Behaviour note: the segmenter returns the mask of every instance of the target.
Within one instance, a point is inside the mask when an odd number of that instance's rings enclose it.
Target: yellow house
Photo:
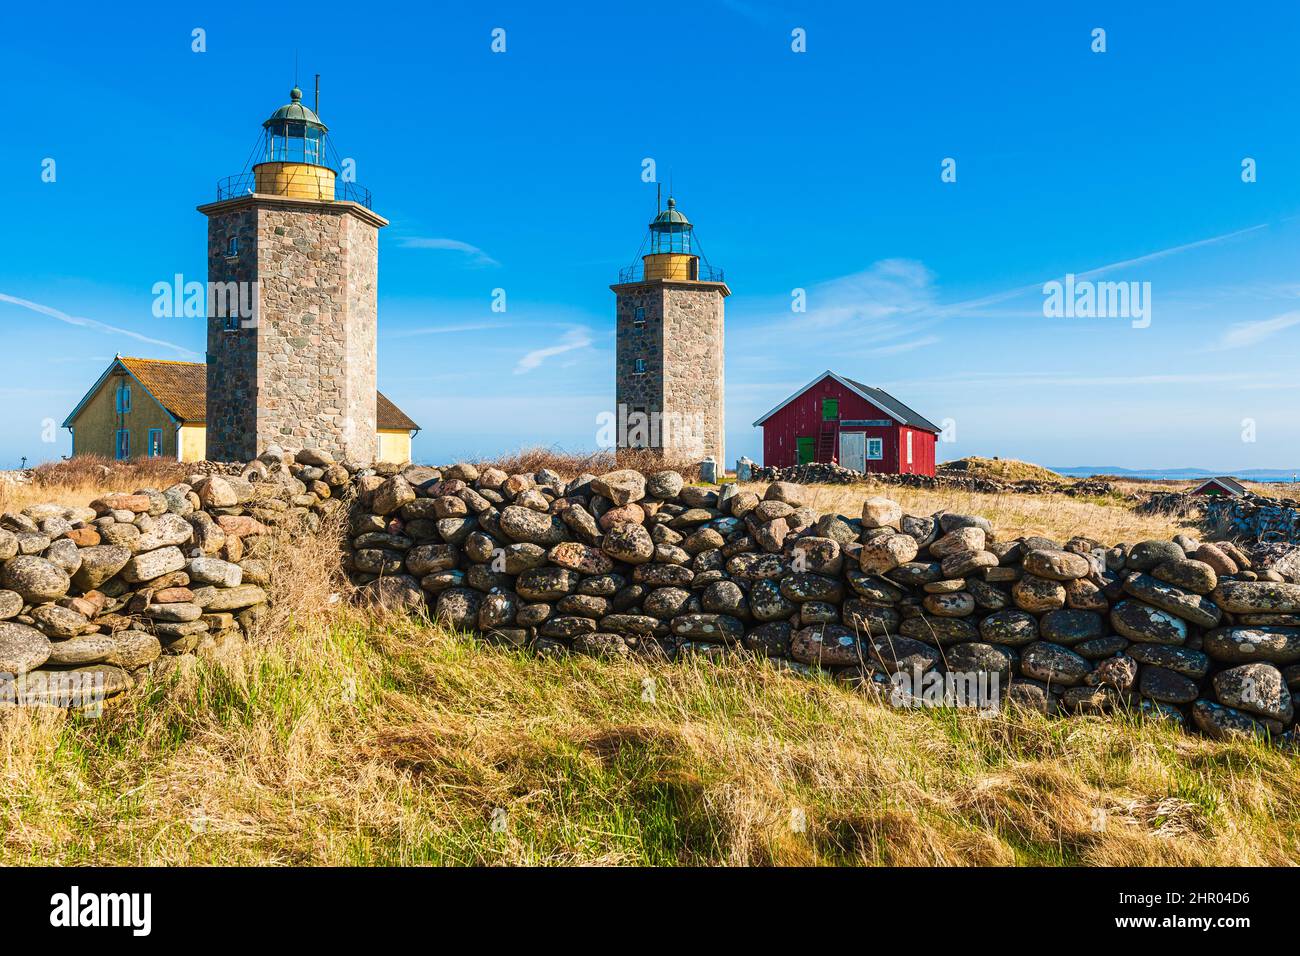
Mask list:
[[[63,423],[73,436],[73,455],[98,455],[119,460],[146,457],[172,458],[182,461],[202,461],[206,456],[206,364],[128,357],[118,355]],[[377,458],[382,461],[403,462],[411,460],[411,440],[420,427],[381,393],[376,392]]]

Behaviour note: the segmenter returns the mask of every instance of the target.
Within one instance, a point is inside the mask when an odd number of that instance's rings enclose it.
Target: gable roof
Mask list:
[[[97,393],[104,380],[118,367],[130,374],[177,424],[198,425],[206,422],[206,364],[199,363],[117,356],[64,422],[63,427],[70,427],[88,400]],[[380,392],[376,392],[376,429],[419,431],[419,426]]]
[[[377,391],[376,395],[377,399],[377,429],[417,431],[421,428],[382,393]]]
[[[185,423],[197,423],[206,419],[206,364],[130,357],[120,357],[116,360],[130,372],[175,420]]]
[[[816,377],[753,423],[755,427],[760,426],[774,415],[816,384],[829,377],[883,411],[899,424],[939,433],[941,429],[912,409],[884,391],[838,375],[828,370]]]
[[[1226,476],[1218,476],[1207,479],[1199,484],[1193,489],[1193,493],[1197,492],[1209,485],[1216,484],[1228,491],[1230,493],[1237,496],[1247,494],[1247,489],[1233,478]]]

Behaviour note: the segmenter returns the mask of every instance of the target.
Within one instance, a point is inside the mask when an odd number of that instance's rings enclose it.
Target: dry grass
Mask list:
[[[1214,744],[1154,723],[1002,715],[986,719],[953,711],[897,712],[825,680],[792,677],[761,663],[649,665],[537,659],[484,646],[426,625],[351,611],[295,624],[225,668],[199,661],[167,692],[157,689],[115,707],[97,722],[21,713],[0,722],[0,862],[10,864],[866,864],[911,865],[1097,864],[1109,865],[1288,864],[1300,853],[1300,763],[1258,744]],[[645,680],[654,681],[654,702],[642,700]],[[502,833],[492,829],[493,811],[505,813]]]
[[[550,469],[569,479],[583,473],[600,474],[618,468],[628,468],[648,472],[670,469],[678,471],[689,481],[697,481],[699,477],[699,463],[688,461],[673,462],[646,450],[621,450],[616,460],[613,452],[573,453],[542,446],[538,446],[476,463],[481,468],[489,466],[499,468],[511,474],[534,473],[545,468]]]
[[[122,461],[88,455],[43,464],[30,470],[30,481],[22,484],[0,480],[0,511],[16,511],[33,504],[51,503],[69,505],[83,505],[106,491],[131,491],[147,487],[162,489],[183,480],[190,472],[188,465],[171,460],[159,459],[141,459]]]
[[[836,512],[851,516],[860,516],[863,499],[876,494],[898,501],[905,513],[925,515],[941,510],[986,516],[1002,539],[1032,534],[1044,535],[1063,541],[1074,535],[1085,535],[1109,544],[1155,538],[1168,539],[1181,530],[1196,534],[1195,524],[1187,520],[1169,516],[1137,514],[1128,503],[1117,500],[1076,498],[1053,494],[998,494],[920,489],[866,482],[852,485],[807,485],[805,503],[822,512]],[[757,483],[740,486],[762,494],[766,485]]]
[[[1051,470],[1031,463],[1010,459],[993,459],[972,456],[941,463],[938,467],[939,474],[961,475],[1005,481],[1032,481],[1061,482],[1071,480]]]

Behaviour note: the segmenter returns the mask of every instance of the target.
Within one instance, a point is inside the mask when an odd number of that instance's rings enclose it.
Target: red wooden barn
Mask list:
[[[935,475],[935,444],[940,428],[884,391],[826,371],[757,420],[754,427],[763,427],[763,465],[770,467],[787,467],[803,463],[836,461],[842,466],[865,472]]]

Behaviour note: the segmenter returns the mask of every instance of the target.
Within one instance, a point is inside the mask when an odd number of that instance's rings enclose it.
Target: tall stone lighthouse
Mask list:
[[[370,462],[376,454],[376,359],[378,230],[389,223],[371,210],[369,192],[341,179],[328,156],[327,128],[295,86],[287,103],[266,119],[252,171],[219,183],[217,201],[197,208],[208,217],[207,458],[226,461],[249,460],[274,442],[287,449],[320,448],[338,457]]]
[[[616,295],[616,397],[619,425],[619,448],[648,448],[659,452],[668,461],[689,461],[711,456],[724,468],[724,298],[731,293],[720,270],[712,269],[695,250],[692,225],[671,197],[649,225],[649,251],[640,264],[621,271],[619,283],[610,287]]]

